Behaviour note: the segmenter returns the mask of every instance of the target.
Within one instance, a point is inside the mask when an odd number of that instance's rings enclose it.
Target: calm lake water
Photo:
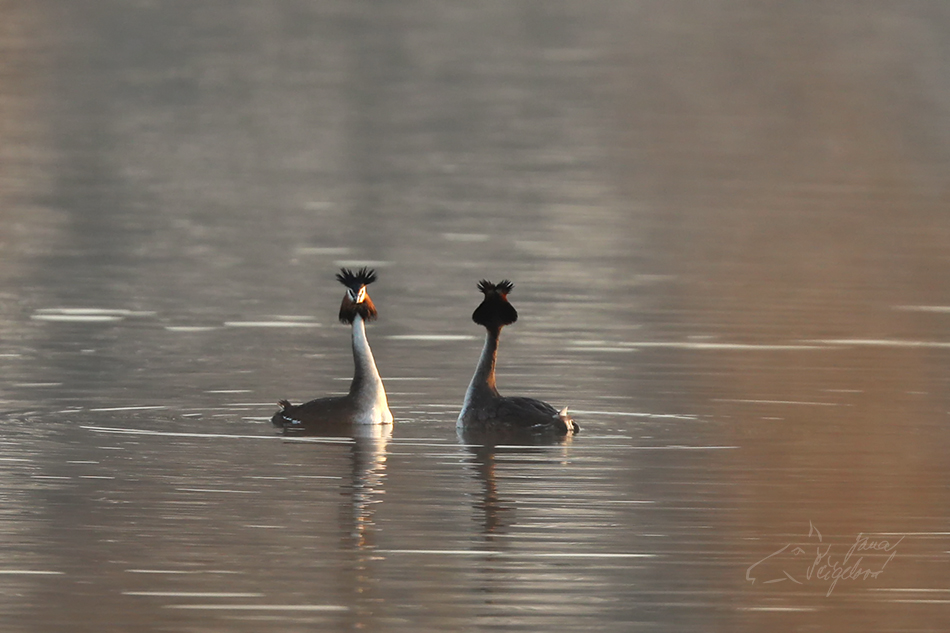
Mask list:
[[[950,10],[945,2],[509,2],[339,1],[203,2],[17,0],[4,4],[0,47],[0,626],[4,632],[109,631],[945,631],[950,623],[950,436],[950,178]],[[500,391],[569,405],[584,431],[563,445],[482,447],[460,442],[453,425],[484,334],[470,319],[480,278],[513,280],[520,320],[503,332],[498,376]],[[349,438],[282,439],[268,423],[280,397],[298,401],[346,390],[352,371],[348,329],[335,321],[343,289],[332,278],[339,266],[376,266],[380,280],[369,289],[381,315],[368,332],[397,420],[391,433]]]

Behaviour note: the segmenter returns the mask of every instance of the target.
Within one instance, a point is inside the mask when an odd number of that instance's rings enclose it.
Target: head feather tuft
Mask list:
[[[355,273],[351,270],[347,268],[341,268],[341,272],[336,274],[336,279],[342,284],[355,291],[362,287],[370,284],[377,280],[375,269],[371,269],[363,267]]]
[[[488,280],[483,279],[478,284],[478,289],[485,294],[492,292],[497,292],[504,295],[509,294],[513,289],[513,283],[506,279],[503,280],[497,284],[495,284]]]

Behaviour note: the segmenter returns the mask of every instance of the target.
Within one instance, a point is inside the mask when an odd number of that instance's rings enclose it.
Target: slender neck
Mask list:
[[[501,327],[488,328],[485,343],[468,391],[469,397],[479,395],[498,396],[495,381],[495,367]]]
[[[355,395],[368,390],[383,390],[382,382],[377,369],[373,355],[366,337],[364,320],[358,314],[354,319],[352,325],[352,344],[355,368],[354,376],[350,389],[350,394]]]

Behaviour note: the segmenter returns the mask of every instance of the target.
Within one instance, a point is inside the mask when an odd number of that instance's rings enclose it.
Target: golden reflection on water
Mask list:
[[[934,49],[912,43],[922,23],[888,24],[889,40],[877,40],[873,54],[852,54],[876,35],[851,29],[845,16],[792,10],[770,13],[749,10],[746,33],[728,40],[693,38],[702,28],[678,14],[679,31],[653,32],[672,51],[676,43],[690,42],[673,60],[633,72],[632,91],[651,73],[661,89],[630,98],[640,104],[627,117],[648,163],[629,190],[650,183],[657,231],[666,236],[669,266],[681,275],[679,299],[700,331],[716,341],[768,344],[832,344],[820,350],[696,354],[710,412],[742,448],[721,466],[730,479],[737,510],[725,528],[750,540],[740,551],[749,565],[790,541],[805,542],[811,521],[843,555],[859,534],[883,534],[893,542],[908,533],[886,570],[876,580],[842,582],[826,601],[821,583],[748,587],[730,568],[727,583],[742,589],[750,630],[765,623],[748,608],[818,610],[824,629],[926,627],[935,612],[881,604],[895,594],[868,593],[866,589],[947,588],[945,537],[946,486],[947,348],[916,343],[946,342],[950,319],[939,310],[906,310],[901,305],[950,305],[946,283],[950,229],[945,176],[937,173],[931,148],[911,143],[930,116],[923,103],[904,100],[898,94],[909,87],[903,73],[919,55],[933,56]],[[835,609],[847,600],[874,602],[860,611]],[[671,78],[692,84],[689,99],[674,91]],[[767,33],[770,45],[762,47],[757,39]]]

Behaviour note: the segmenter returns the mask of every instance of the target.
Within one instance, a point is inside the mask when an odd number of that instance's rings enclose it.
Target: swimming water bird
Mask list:
[[[337,431],[350,425],[390,425],[393,421],[384,387],[376,366],[373,355],[366,337],[365,322],[375,320],[377,311],[365,288],[376,280],[376,271],[364,267],[355,273],[348,269],[342,269],[335,278],[347,288],[339,312],[339,321],[352,325],[352,345],[355,368],[354,376],[348,393],[344,396],[320,398],[296,406],[285,400],[279,401],[280,410],[272,418],[273,424],[287,432],[310,432]]]
[[[487,331],[486,340],[474,374],[465,396],[463,406],[457,421],[457,429],[470,436],[552,438],[575,434],[579,428],[567,411],[567,407],[559,411],[545,402],[533,398],[501,396],[496,388],[495,367],[501,328],[517,321],[518,313],[506,298],[513,288],[511,281],[504,280],[497,284],[482,279],[477,286],[485,298],[473,313],[472,318],[474,322],[485,327]]]

